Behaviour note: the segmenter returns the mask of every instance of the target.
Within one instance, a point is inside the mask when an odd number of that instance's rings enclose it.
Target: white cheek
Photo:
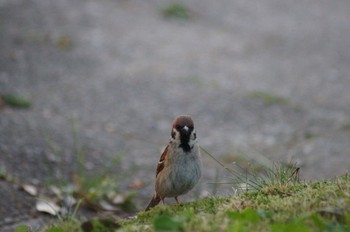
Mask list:
[[[180,133],[178,131],[174,130],[175,136],[175,140],[179,141],[180,139]]]

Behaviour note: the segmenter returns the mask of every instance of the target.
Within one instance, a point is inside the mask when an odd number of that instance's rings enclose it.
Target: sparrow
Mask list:
[[[191,190],[199,182],[201,175],[202,164],[201,164],[199,147],[193,121],[190,116],[177,116],[173,122],[171,131],[171,135],[169,143],[163,151],[156,169],[155,193],[145,210],[146,211],[160,203],[161,200],[164,205],[164,198],[175,198],[177,204],[179,204],[178,196],[185,194]]]

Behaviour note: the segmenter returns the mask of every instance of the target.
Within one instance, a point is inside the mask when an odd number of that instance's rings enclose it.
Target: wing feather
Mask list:
[[[160,158],[159,162],[157,166],[156,173],[156,178],[160,172],[164,169],[166,156],[168,152],[168,150],[169,144],[164,150]]]

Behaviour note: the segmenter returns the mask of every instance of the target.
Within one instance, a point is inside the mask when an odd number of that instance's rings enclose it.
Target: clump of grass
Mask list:
[[[294,164],[273,163],[272,167],[261,168],[256,171],[253,169],[249,169],[249,167],[244,169],[239,165],[235,165],[229,168],[232,175],[232,184],[239,190],[244,190],[246,191],[251,190],[255,190],[274,191],[274,189],[282,189],[288,186],[300,181],[299,176],[299,168]]]
[[[331,219],[337,222],[339,218],[336,218],[338,214],[341,214],[343,218],[350,216],[349,211],[345,210],[350,206],[350,201],[348,197],[350,193],[350,175],[346,175],[331,181],[323,181],[307,183],[298,183],[290,184],[288,190],[288,194],[276,194],[276,192],[282,192],[286,189],[282,186],[275,186],[277,191],[272,192],[266,191],[260,191],[248,192],[242,195],[232,198],[232,204],[227,206],[230,208],[235,208],[239,210],[250,208],[262,210],[268,214],[270,220],[280,223],[295,220],[299,218],[302,221],[306,221],[315,220],[315,217],[324,217],[327,210]],[[347,223],[347,226],[350,226],[350,219]]]
[[[187,20],[190,18],[190,14],[188,9],[187,8],[187,7],[180,3],[174,3],[166,7],[161,10],[164,17],[167,18],[178,19],[183,20]]]
[[[136,192],[131,192],[119,193],[118,188],[119,178],[115,176],[109,177],[107,175],[95,174],[93,175],[81,175],[83,176],[76,175],[74,179],[74,191],[72,194],[77,198],[82,200],[84,205],[93,210],[98,211],[117,211],[122,210],[125,212],[133,212],[137,209],[133,201],[136,195]],[[118,202],[114,202],[114,198],[119,198]]]
[[[102,219],[93,219],[89,221],[84,222],[81,226],[82,230],[85,232],[112,232],[119,228],[120,226],[114,219],[110,218],[106,218]]]
[[[84,203],[90,206],[98,209],[98,202],[105,197],[111,192],[117,189],[116,183],[119,181],[113,178],[109,178],[103,175],[96,174],[94,175],[89,175],[85,174],[83,175],[75,175],[74,180],[74,184],[76,188],[74,194],[77,198],[83,199]]]
[[[221,184],[230,184],[235,188],[240,191],[256,190],[260,190],[269,186],[277,186],[281,187],[290,183],[294,183],[299,181],[299,169],[296,165],[292,163],[288,164],[278,163],[274,163],[269,167],[265,167],[261,165],[257,168],[257,166],[253,165],[247,165],[244,167],[236,163],[229,167],[226,166],[218,160],[215,157],[202,147],[201,148],[202,151],[209,156],[223,168],[228,172],[232,181],[223,183]]]
[[[73,218],[68,218],[68,219],[57,222],[52,225],[48,226],[41,231],[44,232],[66,232],[70,231],[75,232],[113,232],[121,226],[113,219],[111,218],[96,218],[82,223],[82,222]],[[24,231],[27,232],[29,231]]]
[[[251,98],[261,100],[264,104],[269,105],[289,105],[290,103],[290,101],[286,98],[280,96],[274,95],[270,93],[263,91],[253,91],[255,92],[251,92],[249,95]]]
[[[3,94],[1,95],[0,96],[0,101],[3,102],[4,105],[14,108],[28,108],[30,107],[32,103],[31,102],[28,98],[21,96],[13,94]]]
[[[42,229],[42,232],[63,232],[70,231],[79,232],[83,232],[83,230],[81,228],[81,222],[78,220],[74,218],[69,218],[65,220],[60,220],[57,222],[53,224],[46,227],[47,228]]]
[[[177,216],[165,215],[159,215],[154,219],[153,224],[155,231],[183,231],[183,226],[186,221],[189,221],[190,218],[186,215]]]

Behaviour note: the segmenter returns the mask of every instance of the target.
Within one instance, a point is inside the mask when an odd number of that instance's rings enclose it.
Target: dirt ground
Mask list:
[[[261,163],[297,161],[303,179],[309,180],[333,177],[348,172],[350,165],[350,91],[350,29],[350,0],[300,0],[294,1],[260,0],[249,1],[237,0],[184,0],[180,2],[189,10],[190,19],[169,19],[162,16],[162,10],[174,1],[106,0],[0,0],[0,94],[12,93],[32,99],[32,106],[28,109],[1,107],[0,112],[0,168],[16,179],[16,183],[0,179],[0,231],[10,231],[16,223],[39,223],[43,217],[34,208],[35,199],[19,189],[18,182],[41,186],[55,179],[69,179],[76,166],[77,156],[74,151],[77,144],[84,149],[86,165],[92,172],[110,168],[113,159],[117,156],[123,159],[111,169],[120,177],[120,190],[126,190],[137,179],[146,186],[137,191],[136,204],[142,210],[153,192],[154,170],[162,149],[170,138],[170,124],[177,114],[190,114],[194,119],[200,144],[227,165],[243,158]],[[214,189],[209,183],[226,176],[214,161],[203,153],[205,172],[198,188],[183,199],[191,200],[197,196],[231,194],[227,188]]]

